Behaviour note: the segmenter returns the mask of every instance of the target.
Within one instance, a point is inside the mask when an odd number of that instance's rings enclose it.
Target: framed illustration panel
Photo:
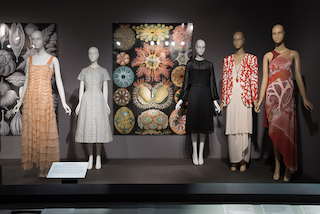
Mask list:
[[[1,127],[0,136],[21,135],[22,125],[22,108],[20,108],[20,112],[13,114],[13,109],[17,102],[20,98],[25,80],[25,73],[26,59],[35,54],[36,49],[32,46],[31,35],[35,30],[39,30],[42,32],[45,42],[45,49],[50,55],[57,56],[57,32],[55,23],[0,23],[0,67],[0,91]],[[54,105],[56,109],[58,99],[57,90],[55,84],[54,76],[52,81],[53,91]]]
[[[113,23],[113,78],[114,122],[114,135],[164,135],[185,134],[185,124],[186,122],[185,109],[178,111],[174,110],[179,97],[184,78],[185,68],[188,61],[192,55],[192,43],[193,23]]]

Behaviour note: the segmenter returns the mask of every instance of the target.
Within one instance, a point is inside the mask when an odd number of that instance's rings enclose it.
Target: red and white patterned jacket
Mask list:
[[[253,102],[258,101],[258,61],[256,56],[251,54],[246,54],[242,61],[240,71],[240,75],[239,79],[241,88],[241,98],[245,106],[249,107],[253,107]],[[232,72],[235,61],[234,55],[231,55],[225,58],[224,57],[223,66],[222,89],[222,98],[223,106],[227,106],[231,100],[233,84],[233,77]]]

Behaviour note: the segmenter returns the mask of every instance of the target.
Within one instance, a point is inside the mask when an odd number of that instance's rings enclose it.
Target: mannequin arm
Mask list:
[[[252,70],[251,77],[251,88],[252,102],[254,103],[258,101],[258,60],[256,56],[252,59],[251,66],[251,72]]]
[[[84,81],[80,81],[79,94],[79,102],[77,106],[75,111],[76,115],[78,115],[80,110],[81,103],[84,91]]]
[[[222,101],[220,104],[220,108],[222,112],[224,110],[224,106]]]
[[[294,60],[295,72],[295,76],[298,87],[303,101],[303,103],[306,109],[311,111],[311,113],[313,109],[313,105],[312,103],[308,101],[306,94],[305,88],[302,77],[301,73],[300,58],[299,53],[296,51],[292,51],[292,56]]]
[[[214,99],[213,103],[215,107],[215,111],[218,113],[222,112],[221,111],[220,107],[216,99],[215,101]]]
[[[26,61],[25,72],[25,80],[22,91],[20,99],[18,100],[16,105],[15,105],[13,109],[13,113],[17,113],[19,110],[23,102],[23,100],[25,93],[26,90],[28,85],[28,80],[29,72],[28,74],[29,66],[29,59],[28,57]]]
[[[108,83],[109,82],[105,81],[103,83],[103,93],[107,109],[107,114],[109,115],[111,112],[110,108],[108,104]]]
[[[55,57],[54,56],[52,63],[53,61],[53,66],[55,73],[56,83],[60,97],[62,105],[65,110],[66,113],[70,115],[71,114],[71,110],[69,106],[67,105],[65,95],[62,79],[61,78],[60,67],[58,59]]]
[[[225,107],[226,100],[227,84],[228,74],[227,76],[228,66],[228,57],[227,57],[223,59],[223,63],[222,80],[222,100],[220,106],[221,111],[223,111],[223,110]]]
[[[179,110],[181,107],[181,103],[182,105],[183,101],[181,98],[176,105],[175,108],[177,110]]]
[[[254,109],[256,113],[259,113],[260,111],[260,107],[263,101],[265,95],[268,82],[268,67],[270,60],[271,62],[272,56],[273,56],[271,52],[269,52],[264,56],[263,61],[263,74],[262,81],[260,89],[260,93],[259,100],[257,103],[255,101],[254,106],[255,106]]]

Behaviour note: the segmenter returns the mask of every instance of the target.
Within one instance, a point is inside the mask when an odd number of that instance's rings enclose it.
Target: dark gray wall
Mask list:
[[[75,0],[39,1],[12,0],[0,3],[0,22],[45,23],[57,23],[59,39],[59,56],[66,93],[67,101],[74,110],[78,101],[78,92],[79,84],[77,76],[81,69],[89,64],[87,51],[90,46],[97,46],[100,51],[99,63],[112,74],[112,23],[117,22],[139,23],[148,22],[160,23],[164,22],[194,22],[194,39],[203,38],[206,42],[207,49],[205,55],[206,59],[212,61],[215,67],[217,83],[221,89],[222,65],[222,59],[233,52],[232,36],[234,32],[239,30],[244,32],[246,39],[245,50],[258,56],[261,82],[263,55],[275,47],[271,38],[271,28],[278,23],[285,25],[286,35],[286,46],[291,49],[298,50],[301,56],[302,71],[309,100],[315,105],[315,110],[311,114],[304,109],[299,95],[297,102],[298,133],[299,145],[299,164],[303,171],[313,177],[320,179],[320,163],[317,158],[320,154],[320,139],[318,131],[318,126],[320,114],[319,87],[319,48],[320,28],[319,3],[315,1],[252,1],[211,0],[206,1],[178,0],[163,0],[159,1],[143,0],[120,0],[114,1],[102,0],[98,1],[90,0],[83,1]],[[183,136],[114,136],[114,141],[104,145],[104,151],[107,158],[184,158],[190,156],[190,139]],[[59,106],[59,128],[61,151],[61,157],[72,159],[87,157],[84,145],[74,143],[74,138],[76,119],[75,115],[69,116],[64,114],[61,106]],[[224,134],[225,112],[215,119],[216,132],[210,135],[206,145],[206,153],[209,158],[227,158],[227,140]],[[271,144],[267,139],[262,123],[262,112],[255,119],[255,128],[254,145],[252,149],[252,158],[266,157],[272,155]],[[19,144],[20,137],[1,137],[0,152],[1,158],[20,158]],[[109,103],[112,108],[112,84],[109,84]]]

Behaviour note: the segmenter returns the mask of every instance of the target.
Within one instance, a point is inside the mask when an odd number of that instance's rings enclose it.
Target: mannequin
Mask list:
[[[257,57],[251,54],[245,53],[243,46],[246,41],[242,32],[236,32],[233,36],[233,43],[236,50],[234,54],[224,58],[223,65],[222,97],[222,101],[220,105],[221,109],[227,108],[226,111],[226,135],[228,135],[228,141],[229,157],[231,164],[231,170],[235,171],[239,162],[240,162],[240,171],[242,172],[246,171],[246,163],[248,163],[250,158],[251,139],[252,129],[252,112],[253,102],[257,102],[258,98],[258,66]]]
[[[70,115],[71,111],[70,107],[66,104],[65,94],[60,72],[60,67],[58,59],[48,54],[45,50],[43,36],[41,31],[36,30],[32,33],[31,38],[33,45],[36,50],[36,54],[29,57],[26,61],[26,65],[25,72],[26,78],[20,99],[13,110],[16,114],[19,110],[23,102],[24,103],[23,110],[21,149],[22,155],[21,154],[22,167],[24,170],[28,170],[32,168],[34,163],[36,167],[39,167],[39,172],[38,177],[46,177],[52,163],[60,160],[60,155],[59,144],[55,111],[53,105],[51,78],[54,73],[56,82],[62,105],[66,113]]]
[[[273,177],[274,181],[280,179],[280,161],[282,156],[286,168],[283,180],[288,182],[291,178],[291,173],[297,170],[296,151],[296,120],[294,94],[294,88],[291,69],[293,64],[295,72],[295,77],[305,108],[311,111],[313,110],[313,105],[308,101],[304,85],[301,74],[300,59],[298,52],[287,48],[284,43],[285,32],[283,26],[277,23],[272,29],[272,38],[275,43],[275,47],[274,51],[266,53],[263,59],[263,75],[260,92],[259,100],[255,105],[255,111],[260,113],[260,106],[266,93],[265,107],[265,111],[267,119],[264,124],[267,127],[269,127],[269,135],[273,142],[273,145],[275,157],[275,169]],[[275,96],[276,92],[280,96]]]
[[[92,169],[93,165],[93,144],[96,144],[96,160],[95,169],[101,169],[101,143],[107,143],[113,141],[109,119],[110,109],[108,103],[108,84],[107,82],[110,78],[107,70],[98,64],[99,52],[96,47],[90,47],[88,51],[88,55],[91,65],[83,69],[80,73],[78,77],[80,81],[79,96],[79,101],[75,113],[80,116],[78,117],[75,141],[82,143],[87,143],[87,147],[89,155],[88,165],[88,169]]]
[[[178,102],[175,108],[180,110],[183,101],[188,101],[188,105],[186,126],[187,132],[191,133],[192,147],[193,148],[192,159],[194,165],[203,165],[204,161],[203,157],[203,153],[206,135],[213,132],[213,114],[212,103],[213,101],[214,108],[217,113],[220,113],[220,107],[217,101],[219,97],[217,92],[214,71],[212,63],[204,59],[205,45],[205,40],[199,39],[196,43],[195,48],[197,53],[195,59],[191,60],[187,63],[183,86]],[[198,135],[200,140],[199,149],[199,154],[198,151]]]

